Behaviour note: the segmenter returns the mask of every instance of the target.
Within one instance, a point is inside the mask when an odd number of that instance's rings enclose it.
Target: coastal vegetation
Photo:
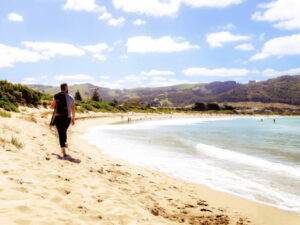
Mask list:
[[[75,100],[82,101],[82,98],[80,93],[78,89],[75,94]]]
[[[23,148],[24,146],[24,144],[23,143],[19,141],[19,139],[13,136],[12,135],[10,143],[17,147],[19,149]]]
[[[69,92],[75,96],[76,107],[75,108],[78,113],[82,113],[90,111],[99,112],[134,112],[157,113],[166,113],[177,112],[194,113],[192,112],[203,113],[236,114],[244,114],[248,115],[265,114],[271,115],[275,114],[290,115],[300,114],[300,109],[298,103],[300,97],[299,93],[298,84],[299,76],[284,76],[263,82],[255,83],[252,82],[246,85],[237,84],[236,82],[215,82],[205,85],[204,89],[206,93],[206,97],[202,97],[207,101],[197,101],[198,98],[193,98],[188,94],[184,92],[188,90],[195,92],[200,92],[200,89],[195,88],[195,84],[181,85],[161,88],[147,89],[139,89],[144,95],[148,94],[149,101],[143,101],[144,97],[135,96],[127,100],[119,100],[118,96],[116,95],[108,101],[104,88],[100,88],[89,84],[81,85],[70,85]],[[56,92],[45,91],[41,85],[32,86],[35,90],[20,84],[15,84],[5,81],[0,81],[0,107],[7,111],[19,112],[18,106],[23,105],[32,107],[41,106],[48,108],[53,99],[53,94],[59,92],[59,88],[55,87]],[[273,85],[273,93],[275,89],[283,96],[289,96],[294,105],[281,103],[280,99],[276,98],[277,94],[274,93],[274,99],[278,99],[279,103],[265,102],[262,101],[260,107],[255,106],[259,103],[259,99],[255,98],[256,102],[244,99],[245,101],[238,102],[238,93],[248,89],[247,99],[251,99],[251,91],[255,90],[260,93],[258,90],[263,89],[265,94],[270,86],[267,85]],[[169,93],[161,94],[153,99],[151,93],[152,89],[158,92],[165,91],[169,91]],[[94,88],[87,91],[82,94],[82,87]],[[216,101],[220,96],[229,101]],[[10,116],[2,110],[0,116]],[[114,90],[114,92],[122,91],[125,96],[127,90]],[[267,98],[266,95],[262,94],[262,98]],[[52,86],[45,86],[49,89],[50,90]],[[228,97],[231,92],[232,97]],[[287,95],[284,90],[289,94]],[[160,98],[159,96],[165,96]]]
[[[150,104],[156,107],[185,107],[193,105],[196,102],[203,102],[207,103],[214,102],[224,104],[228,103],[245,102],[278,103],[300,106],[300,75],[290,76],[286,75],[264,81],[256,82],[252,81],[246,84],[241,84],[234,81],[216,82],[209,83],[187,84],[176,85],[167,87],[149,88],[117,89],[112,89],[96,86],[92,84],[76,84],[70,86],[70,93],[74,96],[76,91],[79,90],[82,95],[82,100],[88,100],[95,90],[97,89],[100,96],[103,101],[113,101],[115,98],[119,103],[131,101],[131,99],[135,99],[144,104]],[[55,87],[38,85],[30,85],[29,87],[39,91],[53,95],[59,91],[59,87]]]
[[[38,105],[42,104],[42,100],[45,100],[49,99],[50,95],[41,93],[25,86],[20,84],[13,84],[4,80],[0,80],[0,107],[6,110],[7,111],[11,111],[18,112],[18,105],[38,106]]]
[[[11,117],[11,114],[10,113],[6,111],[0,110],[0,117],[4,117],[9,118]]]
[[[23,105],[33,107],[40,106],[49,107],[53,98],[53,95],[45,93],[40,92],[32,89],[26,86],[19,84],[15,84],[5,81],[0,81],[0,108],[2,108],[6,111],[0,110],[0,117],[8,117],[11,115],[7,111],[19,112],[18,106]],[[115,98],[112,102],[106,102],[102,101],[99,94],[97,89],[95,89],[89,100],[80,100],[81,94],[79,90],[77,90],[75,95],[76,107],[76,111],[79,113],[90,111],[99,112],[126,112],[130,111],[141,112],[170,112],[170,109],[155,109],[148,105],[141,104],[137,101],[133,100],[128,102],[125,102],[120,106]],[[34,121],[37,120],[33,117],[30,117],[30,121]]]

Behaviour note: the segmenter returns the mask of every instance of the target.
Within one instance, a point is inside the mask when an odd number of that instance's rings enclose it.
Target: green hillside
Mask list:
[[[300,105],[300,75],[294,76],[289,76],[285,75],[287,76],[283,76],[265,81],[250,84],[246,84],[210,99],[211,100],[219,102],[230,102],[253,101],[269,103],[270,102],[284,103],[294,105]]]
[[[290,104],[296,105],[300,105],[300,76],[283,76],[265,81],[248,84],[240,84],[232,81],[192,84],[185,84],[166,87],[152,88],[115,89],[102,88],[91,84],[80,84],[72,85],[68,88],[73,96],[78,89],[85,100],[86,98],[87,100],[95,88],[99,88],[99,93],[103,101],[111,101],[114,99],[121,103],[134,99],[147,104],[149,103],[158,106],[185,106],[193,104],[196,102],[217,102],[221,103],[228,102],[245,102],[250,101],[271,103],[274,102]],[[59,87],[54,87],[38,85],[30,85],[29,87],[45,93],[53,94],[59,91]]]

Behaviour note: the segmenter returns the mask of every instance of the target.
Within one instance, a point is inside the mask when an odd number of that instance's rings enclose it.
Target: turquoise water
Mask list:
[[[124,159],[130,162],[166,173],[172,176],[192,182],[202,184],[217,190],[237,195],[252,200],[260,202],[300,214],[300,118],[275,118],[275,124],[273,118],[225,118],[191,118],[161,119],[141,121],[130,124],[123,124],[104,126],[92,128],[85,136],[89,141],[98,146],[106,153],[116,157]]]

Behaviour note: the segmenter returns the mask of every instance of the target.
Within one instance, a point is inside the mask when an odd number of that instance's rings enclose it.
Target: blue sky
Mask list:
[[[233,80],[244,83],[250,80],[264,80],[285,74],[300,74],[300,1],[290,0],[126,0],[0,0],[0,78],[16,83],[33,83],[57,85],[62,82],[75,83],[93,83],[100,86],[112,88],[122,88],[166,86],[175,84]]]

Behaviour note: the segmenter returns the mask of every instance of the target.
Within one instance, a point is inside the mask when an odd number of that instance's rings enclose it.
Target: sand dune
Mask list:
[[[101,224],[105,225],[120,224],[229,224],[240,225],[244,224],[271,225],[293,225],[300,224],[300,218],[287,212],[209,189],[200,185],[185,182],[160,173],[130,164],[124,161],[107,156],[81,138],[83,134],[89,127],[128,119],[128,115],[108,114],[101,113],[85,115],[81,115],[81,119],[76,120],[76,125],[69,130],[69,149],[67,158],[61,158],[56,130],[48,125],[50,117],[46,110],[40,110],[24,108],[22,113],[14,114],[12,118],[0,118],[0,156],[1,160],[0,169],[0,224]],[[10,143],[12,136],[24,144],[23,148],[19,148]],[[129,115],[134,119],[145,117],[145,114]]]

